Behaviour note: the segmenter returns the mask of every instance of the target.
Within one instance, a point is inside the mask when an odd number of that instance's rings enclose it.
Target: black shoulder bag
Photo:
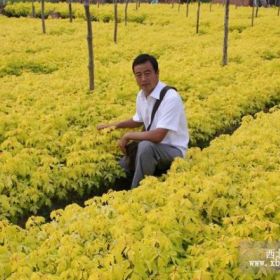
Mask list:
[[[125,157],[127,165],[130,171],[133,172],[135,171],[135,161],[138,148],[139,141],[133,141],[126,145],[126,157]],[[165,95],[169,89],[173,89],[177,91],[178,90],[174,87],[166,86],[161,90],[160,95],[160,99],[156,100],[156,101],[153,108],[151,116],[151,121],[149,125],[144,131],[149,131],[151,127],[155,114],[157,111]]]

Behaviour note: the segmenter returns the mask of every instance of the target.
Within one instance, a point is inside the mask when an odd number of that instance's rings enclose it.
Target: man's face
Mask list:
[[[135,66],[133,70],[134,70],[134,73],[138,86],[142,89],[146,96],[148,96],[153,90],[156,86],[159,80],[159,72],[155,72],[155,71],[152,65],[148,60],[147,62]]]

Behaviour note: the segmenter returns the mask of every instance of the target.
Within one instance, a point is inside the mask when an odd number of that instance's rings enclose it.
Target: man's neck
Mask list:
[[[159,83],[159,81],[158,81],[154,88],[150,91],[148,93],[143,90],[142,90],[146,98],[150,95],[151,95],[151,94],[157,86]]]

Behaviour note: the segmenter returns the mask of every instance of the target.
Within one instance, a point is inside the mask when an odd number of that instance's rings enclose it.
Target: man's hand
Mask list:
[[[101,130],[106,128],[113,127],[113,125],[109,124],[100,124],[96,126],[97,130]]]
[[[124,154],[126,153],[126,149],[125,147],[128,143],[131,140],[140,141],[147,140],[155,143],[159,143],[163,140],[166,135],[168,131],[168,129],[160,128],[155,129],[150,131],[134,132],[129,132],[124,135],[119,141],[119,146]]]
[[[129,141],[129,136],[128,138],[129,133],[126,133],[119,141],[118,143],[121,150],[125,155],[126,153],[126,145],[127,145]]]

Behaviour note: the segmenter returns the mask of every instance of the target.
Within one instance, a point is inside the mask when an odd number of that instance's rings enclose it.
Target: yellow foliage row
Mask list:
[[[241,127],[231,136],[223,136],[213,141],[209,147],[203,150],[196,148],[190,149],[187,159],[177,159],[164,181],[151,177],[145,179],[139,188],[128,192],[110,192],[105,195],[88,200],[84,208],[74,204],[68,206],[64,209],[51,212],[52,221],[46,224],[42,217],[31,217],[26,224],[26,230],[2,221],[0,225],[0,278],[5,279],[163,279],[263,279],[276,279],[277,274],[264,270],[253,272],[241,269],[240,244],[245,241],[259,240],[271,242],[278,239],[280,232],[280,192],[279,188],[280,176],[280,121],[280,110],[279,106],[266,114],[261,113],[254,117],[245,117]]]
[[[23,17],[32,16],[32,6],[31,2],[20,2],[16,3],[13,3],[6,5],[3,12],[6,16],[13,17]],[[99,6],[97,5],[91,5],[90,8],[91,19],[94,21],[109,22],[114,20],[114,16],[113,5],[104,4]],[[44,12],[46,18],[53,15],[58,15],[63,18],[70,17],[69,12],[69,5],[66,3],[54,3],[46,2]],[[127,7],[127,21],[131,22],[142,23],[146,21],[147,15],[140,10],[139,11],[135,9],[135,5],[129,4]],[[84,5],[76,3],[72,3],[72,18],[85,18]],[[125,5],[119,3],[118,8],[118,21],[120,22],[125,20]],[[41,17],[41,3],[34,3],[34,17]]]

